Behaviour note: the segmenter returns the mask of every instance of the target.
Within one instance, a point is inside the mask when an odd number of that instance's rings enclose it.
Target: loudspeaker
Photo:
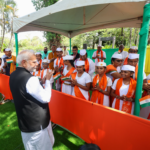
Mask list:
[[[83,44],[83,49],[86,49],[87,51],[87,44]]]

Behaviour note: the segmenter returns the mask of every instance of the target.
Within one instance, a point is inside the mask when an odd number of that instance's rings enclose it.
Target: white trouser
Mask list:
[[[50,122],[47,128],[44,129],[36,132],[27,133],[23,132],[21,132],[22,138],[24,144],[25,150],[52,150],[52,149],[54,142],[54,138],[51,125],[51,122]]]

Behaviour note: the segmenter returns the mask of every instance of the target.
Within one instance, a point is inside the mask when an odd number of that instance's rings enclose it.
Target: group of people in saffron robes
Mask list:
[[[111,64],[106,65],[105,61],[106,57],[106,53],[102,50],[102,46],[98,44],[97,50],[92,54],[92,59],[88,58],[87,51],[88,50],[82,49],[79,54],[77,46],[74,46],[72,50],[73,54],[69,55],[67,51],[63,52],[62,48],[57,48],[54,44],[52,47],[52,52],[42,59],[42,55],[39,51],[36,54],[38,65],[36,69],[31,75],[38,76],[39,80],[43,80],[47,72],[55,71],[50,80],[50,85],[58,91],[80,98],[95,103],[109,107],[131,114],[133,114],[134,110],[135,95],[136,89],[136,84],[138,72],[138,63],[139,59],[138,48],[135,46],[130,47],[129,52],[123,51],[125,46],[121,45],[119,46],[119,50],[112,55],[111,60]],[[150,74],[146,78],[146,74],[143,72],[143,89],[143,97],[150,94]],[[150,119],[150,108],[142,108],[141,112],[141,116],[145,118]],[[14,60],[13,56],[9,55],[4,60],[4,66],[8,65],[9,60]],[[10,65],[10,68],[15,65],[13,62],[14,65]],[[11,49],[6,49],[7,51]],[[43,88],[45,86],[43,83]],[[92,61],[95,60],[95,63]]]

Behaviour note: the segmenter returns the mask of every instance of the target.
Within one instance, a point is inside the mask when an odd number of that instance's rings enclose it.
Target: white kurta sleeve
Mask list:
[[[2,62],[1,64],[2,70],[4,65],[4,60],[2,58]]]
[[[113,84],[112,87],[113,90],[116,90],[116,87],[118,79],[116,79]]]
[[[108,76],[107,78],[107,85],[108,87],[112,86],[112,81]]]
[[[26,85],[26,87],[27,93],[28,93],[37,100],[42,103],[49,103],[51,98],[51,90],[50,81],[48,80],[46,80],[45,84],[45,88],[44,90],[42,86],[41,86],[39,81],[37,77],[31,77],[28,81]]]
[[[89,83],[92,82],[92,79],[90,75],[88,74],[87,73],[85,80],[86,78],[85,83]]]
[[[92,57],[96,57],[96,51],[95,51],[92,56]]]
[[[106,54],[103,50],[103,57],[106,58]]]
[[[54,69],[56,66],[56,58],[54,61]]]
[[[89,58],[89,72],[88,72],[91,77],[95,71],[95,63],[91,60]]]

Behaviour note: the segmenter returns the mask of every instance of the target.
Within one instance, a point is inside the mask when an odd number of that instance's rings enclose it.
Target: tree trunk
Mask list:
[[[2,39],[0,47],[0,52],[2,50],[3,42],[4,42],[5,32],[5,18],[3,18],[4,21],[2,31],[3,29],[2,33],[3,31]]]
[[[139,42],[139,29],[138,29],[136,42],[136,46],[138,46]]]
[[[13,35],[13,21],[12,19],[11,26],[11,35],[9,43],[9,47],[11,47],[11,43]]]
[[[94,49],[95,45],[95,41],[94,43],[95,39],[93,35],[93,40],[92,49]]]
[[[122,28],[122,36],[123,36],[122,40],[122,44],[124,44],[124,28]]]
[[[136,44],[136,37],[137,33],[136,35],[137,31],[137,28],[135,28],[133,38],[133,43]]]
[[[131,48],[132,40],[132,28],[130,28],[130,34],[129,41],[129,45]]]

